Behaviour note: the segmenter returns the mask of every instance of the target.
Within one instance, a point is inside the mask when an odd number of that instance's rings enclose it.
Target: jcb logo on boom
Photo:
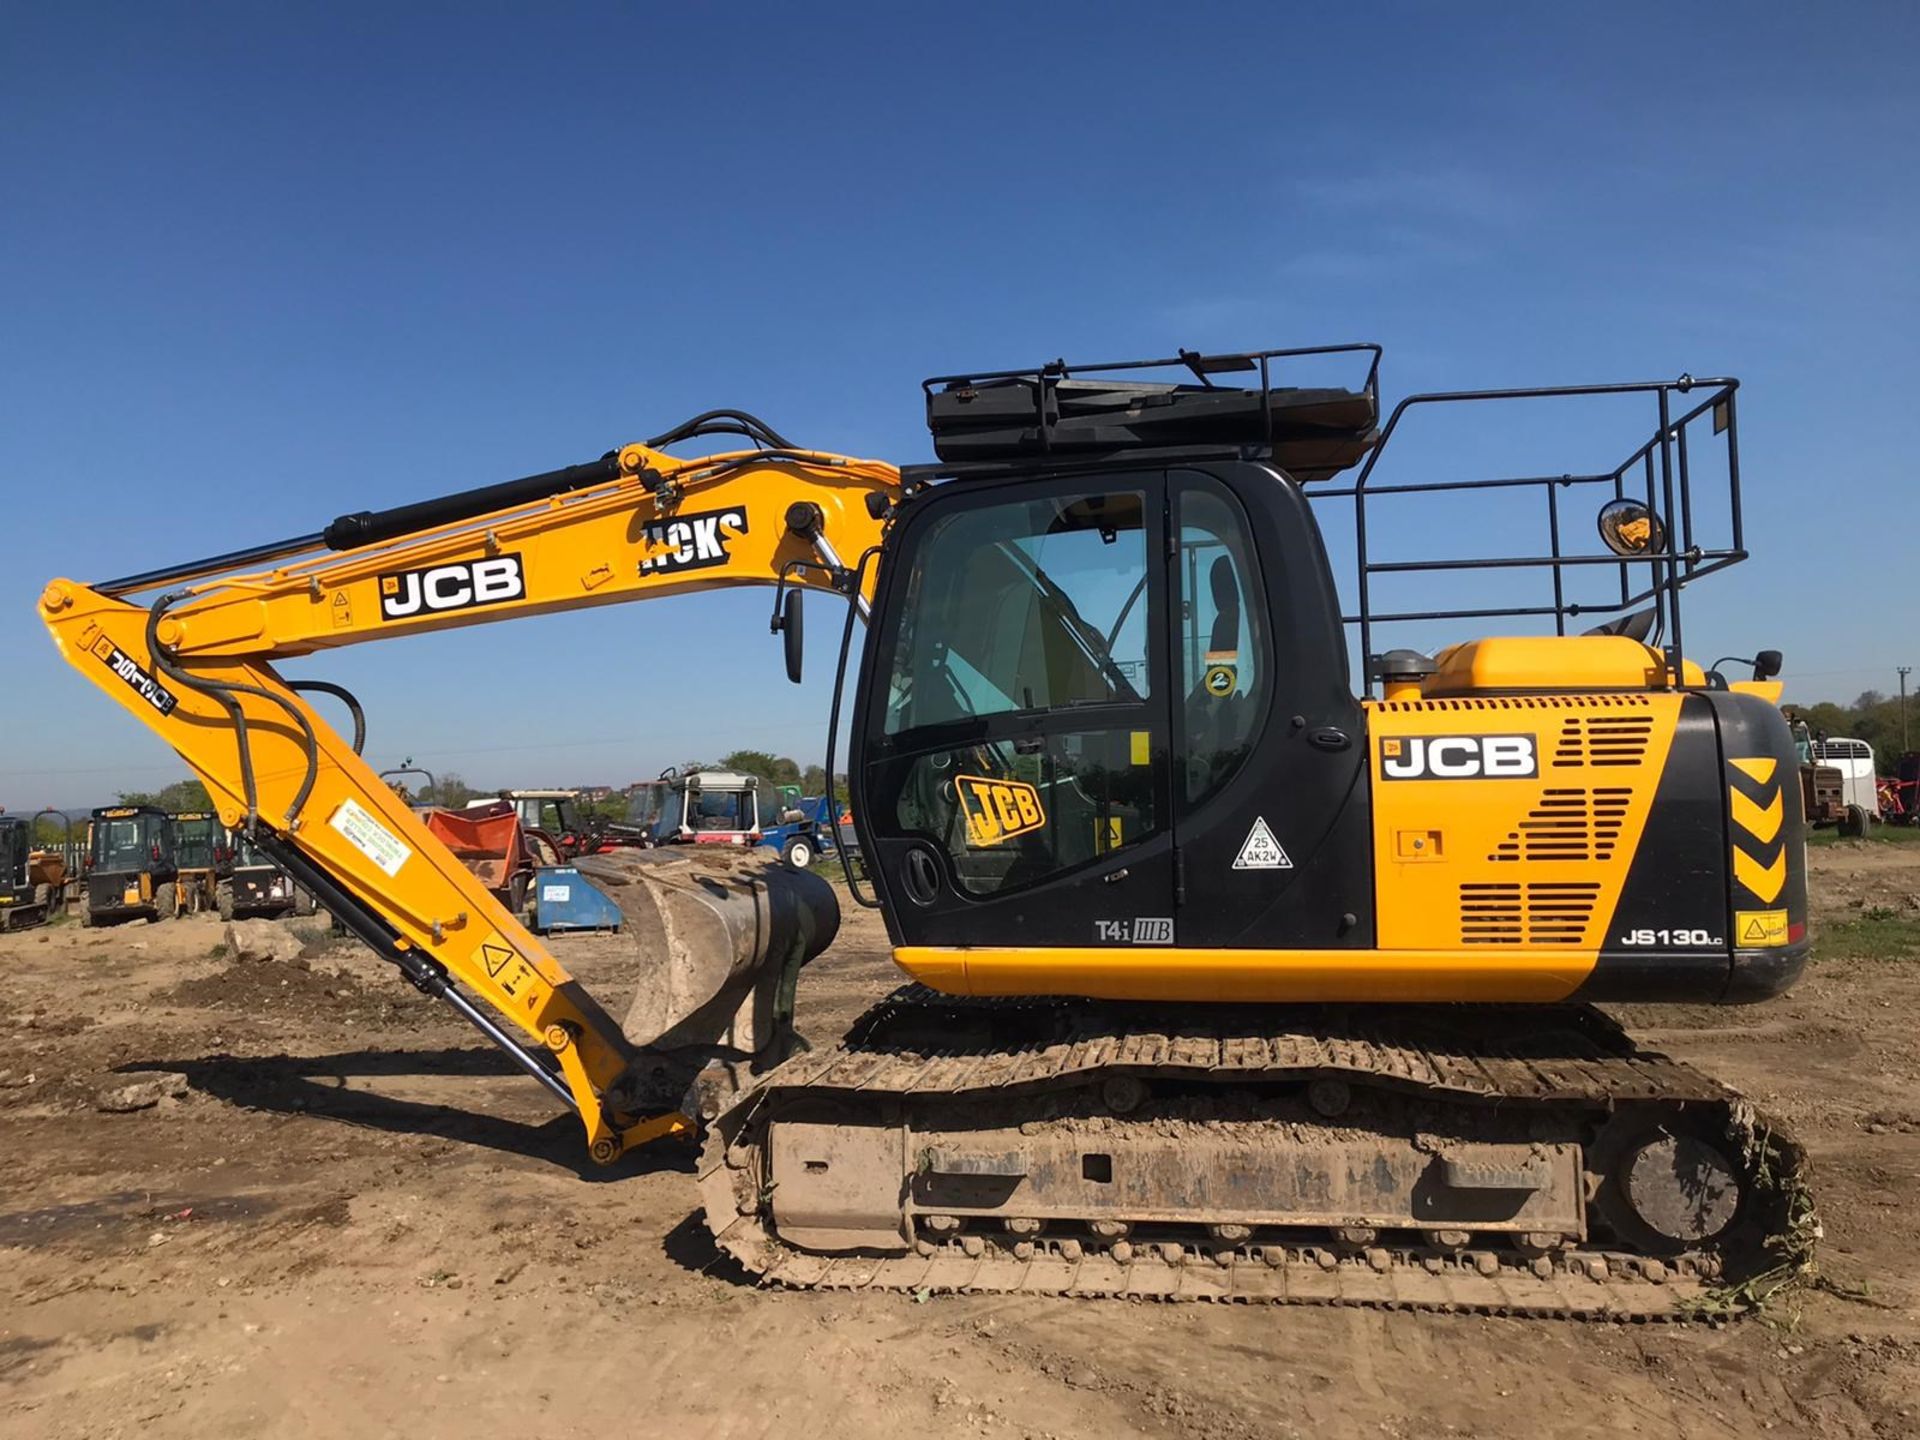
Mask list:
[[[1415,736],[1384,738],[1380,748],[1382,778],[1388,780],[1429,779],[1507,779],[1536,778],[1539,772],[1535,737],[1523,734],[1498,735]]]
[[[717,566],[728,561],[732,540],[749,532],[748,515],[744,508],[737,507],[713,512],[681,515],[671,519],[655,521],[643,526],[643,539],[652,551],[639,562],[640,573],[649,575]]]
[[[385,620],[396,620],[424,614],[435,614],[520,599],[526,594],[520,554],[510,553],[475,561],[455,563],[379,576],[381,614]]]

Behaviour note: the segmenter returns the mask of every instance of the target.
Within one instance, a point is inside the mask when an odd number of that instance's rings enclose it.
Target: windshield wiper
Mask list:
[[[1114,660],[1100,631],[1080,615],[1072,598],[1035,563],[1029,560],[1030,574],[1042,596],[1051,602],[1067,624],[1068,632],[1075,636],[1087,658],[1094,663],[1108,683],[1120,694],[1113,699],[1095,703],[1139,703],[1141,698]]]

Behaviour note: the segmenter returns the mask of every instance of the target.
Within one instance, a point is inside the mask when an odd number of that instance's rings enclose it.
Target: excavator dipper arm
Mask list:
[[[431,630],[741,584],[852,588],[840,559],[877,543],[900,476],[891,465],[781,447],[685,459],[633,444],[594,463],[387,511],[340,517],[324,533],[93,586],[61,578],[44,588],[40,612],[65,659],[175,748],[207,786],[225,825],[242,829],[361,938],[425,992],[446,1000],[582,1117],[593,1158],[606,1163],[638,1143],[691,1128],[684,1115],[638,1103],[632,1076],[637,1049],[620,1027],[304,699],[309,682],[283,680],[272,662],[329,648]],[[124,597],[173,586],[145,604]],[[233,574],[239,565],[266,561],[272,568]]]

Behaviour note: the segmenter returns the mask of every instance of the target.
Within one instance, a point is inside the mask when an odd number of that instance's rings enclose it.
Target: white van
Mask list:
[[[1870,818],[1879,820],[1877,785],[1874,752],[1869,742],[1852,738],[1831,738],[1814,742],[1811,748],[1814,762],[1839,770],[1843,783],[1843,802],[1850,807],[1857,806]]]

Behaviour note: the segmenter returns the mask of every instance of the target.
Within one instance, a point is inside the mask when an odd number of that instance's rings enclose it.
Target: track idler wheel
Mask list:
[[[1616,1120],[1595,1150],[1601,1165],[1600,1210],[1620,1238],[1653,1255],[1669,1255],[1713,1245],[1732,1228],[1745,1197],[1740,1168],[1723,1142],[1681,1128],[1644,1124],[1630,1127],[1625,1118]]]

